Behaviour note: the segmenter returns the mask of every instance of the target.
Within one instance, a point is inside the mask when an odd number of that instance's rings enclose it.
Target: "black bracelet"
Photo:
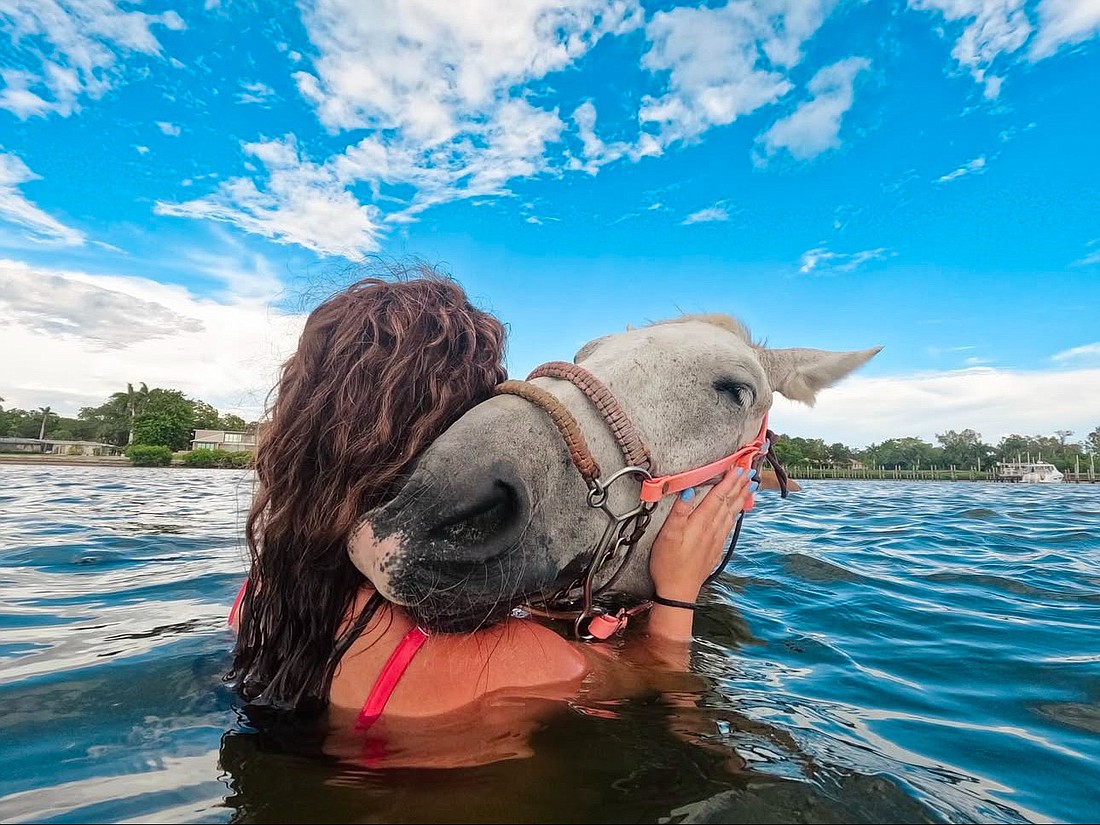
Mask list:
[[[663,598],[655,594],[651,599],[654,603],[669,607],[684,609],[694,611],[697,609],[698,605],[693,602],[687,602]]]

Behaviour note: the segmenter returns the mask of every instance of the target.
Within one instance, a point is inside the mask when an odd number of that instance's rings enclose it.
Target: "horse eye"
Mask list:
[[[714,388],[718,393],[727,395],[733,399],[739,406],[743,406],[748,398],[755,399],[755,393],[751,385],[730,379],[718,379],[713,383]]]

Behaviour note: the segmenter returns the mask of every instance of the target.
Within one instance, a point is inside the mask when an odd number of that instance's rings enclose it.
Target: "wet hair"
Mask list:
[[[284,363],[268,422],[261,430],[255,463],[257,486],[245,528],[251,564],[231,670],[226,677],[245,700],[282,709],[323,710],[337,663],[384,602],[376,592],[353,622],[345,622],[360,587],[367,581],[349,559],[346,541],[364,512],[382,503],[403,477],[413,459],[466,411],[490,396],[494,386],[507,377],[503,364],[505,329],[495,317],[472,306],[459,284],[424,267],[395,278],[364,278],[327,299],[308,315],[296,352]]]

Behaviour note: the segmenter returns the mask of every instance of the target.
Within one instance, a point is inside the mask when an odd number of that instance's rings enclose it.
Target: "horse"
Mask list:
[[[384,504],[364,514],[347,545],[351,560],[385,598],[404,607],[426,630],[463,633],[501,621],[519,610],[551,615],[594,616],[653,597],[654,590],[648,567],[648,551],[671,505],[671,495],[639,505],[647,480],[709,466],[748,443],[764,453],[766,422],[775,392],[811,406],[819,393],[869,361],[882,347],[849,352],[772,348],[753,341],[745,325],[728,315],[689,315],[598,338],[582,346],[573,359],[583,380],[549,369],[520,388],[517,382],[469,410],[421,454]],[[642,467],[626,448],[641,444],[646,459]],[[601,472],[595,480],[583,472],[589,459]],[[600,404],[591,387],[606,388]]]

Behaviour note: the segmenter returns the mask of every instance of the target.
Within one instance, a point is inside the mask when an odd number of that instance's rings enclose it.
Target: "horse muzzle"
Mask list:
[[[420,461],[397,495],[383,506],[367,513],[349,548],[354,562],[386,598],[405,607],[415,620],[432,630],[458,632],[470,630],[504,619],[519,600],[553,582],[558,572],[543,553],[536,552],[539,538],[531,533],[532,497],[527,483],[506,461],[478,467],[469,462],[433,459]]]

